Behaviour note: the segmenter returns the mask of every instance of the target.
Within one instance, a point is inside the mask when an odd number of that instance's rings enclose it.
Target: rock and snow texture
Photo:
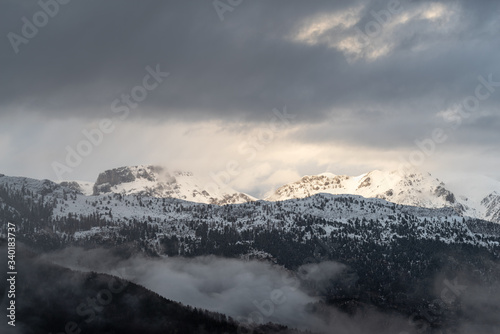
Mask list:
[[[376,170],[371,172],[357,176],[336,175],[329,173],[325,173],[314,176],[305,176],[296,182],[282,186],[272,195],[266,199],[272,201],[307,197],[318,193],[341,194],[348,194],[359,195],[368,198],[379,198],[399,204],[410,205],[431,208],[435,208],[447,206],[453,206],[456,202],[455,195],[446,189],[444,184],[436,179],[432,178],[430,174],[424,174],[417,171],[407,171],[399,170],[388,172],[384,172]]]
[[[319,193],[359,195],[368,198],[380,198],[398,204],[430,208],[450,207],[464,215],[500,223],[500,184],[496,185],[499,190],[493,192],[485,198],[472,198],[451,192],[445,184],[428,173],[421,172],[416,169],[401,169],[387,172],[377,170],[357,176],[338,175],[327,173],[303,177],[298,181],[284,185],[276,190],[273,194],[265,199],[269,201],[280,201],[295,198],[305,198]]]
[[[133,194],[151,197],[166,198],[175,198],[200,203],[221,205],[243,203],[256,200],[256,199],[246,194],[238,192],[228,187],[222,188],[214,185],[208,187],[190,172],[170,171],[162,167],[154,166],[135,166],[133,167],[123,167],[105,171],[99,175],[96,182],[93,187],[93,195],[97,195],[109,193],[117,193],[123,195],[129,195]]]
[[[234,190],[228,187],[222,188],[213,184],[205,189],[206,184],[202,182],[191,173],[177,171],[171,172],[162,167],[152,166],[135,166],[117,168],[100,173],[95,183],[83,181],[65,181],[58,183],[48,180],[39,180],[23,177],[11,177],[0,174],[0,186],[6,186],[17,190],[26,189],[40,195],[50,194],[55,198],[62,198],[69,194],[76,194],[91,197],[109,194],[132,195],[143,197],[170,198],[179,199],[192,202],[219,205],[244,203],[257,200],[254,197]]]
[[[474,183],[469,187],[476,189],[469,194],[466,187],[462,187],[462,192],[456,191],[457,187],[450,187],[429,174],[413,169],[385,172],[377,170],[357,176],[336,175],[329,173],[303,177],[298,181],[279,187],[266,201],[279,201],[304,198],[320,193],[339,195],[357,195],[367,198],[378,198],[397,204],[428,208],[451,208],[461,215],[500,223],[500,183],[490,179],[486,184]],[[78,194],[74,201],[68,201],[65,205],[73,208],[73,212],[86,212],[86,205],[79,209],[75,207],[94,197],[118,194],[122,196],[131,195],[146,198],[173,198],[197,203],[223,205],[244,203],[257,200],[255,198],[227,187],[223,189],[214,185],[205,189],[206,185],[189,172],[173,172],[161,167],[151,166],[120,167],[100,173],[95,183],[79,181],[65,181],[58,184],[48,180],[38,180],[21,177],[11,177],[0,175],[0,186],[6,186],[20,190],[24,188],[40,195],[50,194],[52,198],[66,199],[68,194]]]
[[[500,223],[500,192],[493,191],[490,195],[489,195],[484,198],[481,202],[485,209],[484,216],[483,220],[484,219],[486,220],[495,222]]]
[[[86,181],[63,181],[59,183],[62,186],[75,190],[75,191],[84,195],[89,196],[93,194],[93,191],[94,183]]]

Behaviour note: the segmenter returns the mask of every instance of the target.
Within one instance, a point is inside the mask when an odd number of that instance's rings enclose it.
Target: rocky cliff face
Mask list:
[[[284,185],[276,190],[267,200],[274,201],[308,197],[319,193],[359,195],[368,198],[380,198],[398,204],[409,205],[430,208],[450,207],[463,214],[500,223],[500,205],[495,200],[497,196],[486,197],[480,205],[480,198],[476,201],[464,196],[459,196],[448,189],[445,184],[428,173],[422,172],[416,169],[402,169],[391,171],[380,171],[376,170],[359,176],[338,175],[327,173],[302,177],[300,180]]]
[[[228,187],[223,189],[219,187],[211,187],[210,192],[206,189],[203,182],[194,176],[191,172],[181,171],[170,171],[163,167],[147,165],[127,167],[118,168],[106,171],[99,175],[93,189],[93,195],[97,195],[109,193],[117,193],[126,195],[135,194],[146,196],[164,198],[176,198],[201,203],[222,205],[227,204],[243,203],[255,200],[254,198],[246,194],[238,192]]]
[[[359,176],[336,175],[329,173],[304,177],[297,181],[283,186],[276,190],[276,192],[267,199],[270,200],[282,200],[286,199],[307,197],[319,193],[344,194],[352,194],[375,198],[380,198],[400,204],[414,205],[419,206],[432,207],[453,206],[456,201],[454,194],[445,188],[444,184],[427,173],[423,173],[416,171],[411,171],[397,170],[389,172],[384,172],[376,170]]]
[[[108,170],[100,174],[99,175],[96,182],[94,186],[94,195],[98,195],[102,193],[110,192],[112,187],[118,185],[135,181],[136,179],[129,167],[115,168],[117,169]],[[149,177],[146,171],[144,171],[144,176]]]
[[[481,204],[486,208],[485,217],[483,217],[487,220],[495,222],[500,223],[500,193],[499,193],[495,191],[486,197],[481,201]]]

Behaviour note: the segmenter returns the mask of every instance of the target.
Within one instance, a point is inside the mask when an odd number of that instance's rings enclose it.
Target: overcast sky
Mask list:
[[[481,174],[500,180],[500,63],[500,2],[488,0],[468,1],[354,1],[279,1],[235,0],[149,1],[45,0],[39,1],[5,0],[0,3],[0,74],[0,173],[52,179],[96,180],[99,171],[125,165],[162,164],[172,169],[188,169],[203,177],[226,170],[226,164],[236,161],[241,169],[230,180],[234,188],[256,194],[304,175],[327,171],[339,174],[358,174],[374,169],[395,168],[404,160],[440,175],[462,172]],[[68,148],[87,155],[72,159],[72,167],[67,162]],[[93,133],[94,144],[90,143],[82,131]]]

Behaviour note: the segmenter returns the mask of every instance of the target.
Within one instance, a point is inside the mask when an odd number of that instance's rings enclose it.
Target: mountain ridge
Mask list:
[[[465,216],[500,223],[500,186],[490,185],[486,197],[473,197],[453,190],[446,184],[429,173],[421,171],[415,168],[386,171],[375,170],[355,176],[341,175],[326,172],[316,175],[306,175],[298,180],[285,184],[278,188],[270,195],[263,199],[267,201],[280,201],[307,197],[320,193],[339,195],[358,195],[363,197],[384,199],[393,203],[428,208],[437,208],[448,207]],[[0,183],[19,184],[42,193],[54,191],[61,193],[72,191],[87,196],[96,196],[108,194],[133,195],[161,198],[174,198],[199,203],[220,205],[244,203],[259,200],[254,197],[226,186],[213,186],[208,190],[204,187],[204,183],[191,172],[183,171],[172,171],[163,167],[151,165],[139,165],[122,167],[107,170],[99,174],[95,182],[75,181],[64,181],[57,184],[47,180],[37,180],[28,178],[4,176],[0,177]]]
[[[233,203],[242,203],[256,200],[255,198],[247,194],[235,190],[229,187],[213,187],[208,191],[202,181],[196,177],[193,173],[186,171],[171,171],[161,166],[149,165],[139,165],[137,166],[127,166],[110,169],[100,173],[92,188],[92,195],[96,196],[102,194],[115,193],[123,195],[129,195],[134,194],[151,197],[168,198],[176,198],[199,203],[222,205]],[[89,186],[84,183],[75,181],[82,190]]]
[[[472,198],[466,195],[452,192],[445,183],[426,172],[422,172],[417,169],[399,169],[390,171],[384,171],[376,170],[356,176],[338,175],[331,173],[323,173],[316,175],[307,175],[296,181],[288,183],[280,187],[265,199],[269,201],[280,201],[288,199],[308,197],[320,193],[325,193],[337,195],[344,194],[358,195],[368,198],[379,198],[398,204],[432,208],[450,207],[465,215],[475,218],[487,220],[500,223],[500,183],[497,191],[493,191],[484,198]]]

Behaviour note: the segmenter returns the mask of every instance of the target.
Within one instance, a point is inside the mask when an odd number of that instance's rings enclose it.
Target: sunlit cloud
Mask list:
[[[370,62],[388,55],[404,41],[416,34],[426,34],[430,32],[437,34],[443,31],[456,28],[459,21],[460,8],[453,4],[431,3],[420,3],[407,8],[402,4],[398,10],[393,12],[386,8],[368,11],[362,5],[329,14],[322,14],[303,20],[292,34],[290,39],[295,42],[313,46],[318,46],[322,45],[342,52],[350,63],[363,59]],[[413,50],[423,50],[427,48],[426,42],[417,42]]]
[[[358,23],[361,17],[362,6],[357,6],[352,8],[345,10],[329,14],[323,14],[304,20],[295,36],[292,37],[293,40],[307,44],[312,45],[323,43],[332,43],[330,33],[332,29],[345,30],[351,28]]]

